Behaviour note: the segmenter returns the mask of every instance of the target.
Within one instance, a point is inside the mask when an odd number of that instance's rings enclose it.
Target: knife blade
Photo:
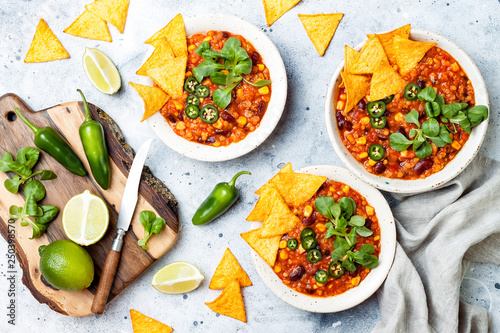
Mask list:
[[[133,161],[126,184],[120,207],[117,224],[117,233],[114,239],[110,250],[107,255],[97,289],[92,303],[91,312],[98,314],[102,314],[104,310],[115,275],[120,257],[124,236],[129,227],[137,204],[139,183],[146,158],[153,139],[151,138],[142,144],[137,153]]]

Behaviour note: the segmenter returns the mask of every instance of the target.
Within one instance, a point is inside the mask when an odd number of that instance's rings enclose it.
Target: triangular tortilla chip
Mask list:
[[[280,197],[275,200],[270,213],[263,222],[260,237],[266,237],[281,236],[286,233],[292,230],[299,221],[298,217],[290,211],[290,209],[283,199]]]
[[[376,70],[372,77],[370,89],[370,100],[373,101],[379,100],[391,95],[395,94],[403,90],[407,84],[407,83],[401,76],[387,61],[383,61]]]
[[[366,95],[369,89],[370,85],[370,77],[363,75],[358,75],[342,72],[341,71],[341,76],[345,85],[347,97],[346,105],[344,109],[344,115],[348,112]]]
[[[129,0],[96,0],[96,1],[85,6],[86,9],[103,20],[113,25],[118,29],[120,33],[123,33],[126,22],[129,4]]]
[[[281,173],[272,178],[272,184],[275,185],[279,192],[288,206],[297,207],[309,200],[317,191],[326,180],[326,177],[300,173],[290,173],[292,174]]]
[[[403,26],[392,31],[382,34],[377,34],[378,37],[383,47],[389,61],[391,65],[396,64],[396,52],[394,46],[393,40],[396,35],[400,36],[400,37],[408,40],[411,28],[411,24]],[[374,34],[367,34],[369,39]]]
[[[70,26],[62,31],[74,36],[91,39],[112,42],[112,39],[106,22],[99,17],[86,10],[73,22]]]
[[[58,39],[48,26],[44,19],[40,19],[34,37],[24,61],[25,63],[44,62],[68,58],[70,57]]]
[[[133,333],[169,333],[174,331],[171,327],[145,315],[135,310],[131,309],[130,312],[131,320],[133,328]]]
[[[281,196],[274,185],[271,183],[267,183],[261,188],[260,197],[257,202],[253,210],[246,219],[248,221],[264,221],[268,215],[269,215],[276,200],[282,200]]]
[[[320,56],[323,56],[330,42],[333,37],[338,26],[344,14],[340,13],[333,13],[331,14],[318,14],[310,15],[298,14],[298,18],[299,17],[309,37]]]
[[[289,161],[278,173],[278,174],[283,173],[293,173],[293,170],[292,165]],[[258,190],[254,192],[255,194],[260,195],[261,192],[264,186],[258,189]],[[272,183],[273,179],[277,176],[276,175],[266,183],[267,184]]]
[[[264,9],[267,23],[268,26],[270,26],[284,14],[292,8],[302,0],[263,0]]]
[[[355,74],[372,74],[382,60],[387,60],[387,57],[380,41],[376,35],[374,35],[368,39],[360,52],[359,56],[355,63],[350,67],[350,73]]]
[[[165,65],[156,68],[152,68],[147,70],[147,75],[151,78],[168,94],[174,98],[180,98],[183,94],[183,89],[186,67],[187,61],[187,57],[187,56],[170,59],[164,59]]]
[[[155,113],[160,110],[163,106],[168,101],[169,97],[165,92],[160,89],[156,87],[149,86],[128,82],[140,95],[144,102],[144,106],[145,110],[141,122],[148,118]]]
[[[223,289],[232,281],[236,278],[238,278],[241,287],[251,286],[252,283],[247,274],[243,269],[235,257],[232,253],[228,247],[224,253],[223,257],[221,261],[217,267],[211,280],[209,286],[210,289]]]
[[[254,229],[245,233],[239,234],[260,257],[267,263],[272,267],[274,266],[279,248],[279,244],[282,236],[277,236],[266,238],[260,238],[261,228],[257,229]]]
[[[174,55],[172,50],[168,42],[164,37],[155,41],[154,42],[155,49],[152,54],[135,74],[142,75],[147,75],[147,71],[153,68],[160,67],[165,64],[165,59],[173,59]]]
[[[351,69],[353,65],[357,60],[359,56],[359,52],[347,45],[345,45],[345,59],[344,72],[349,73],[351,72]]]
[[[404,76],[410,72],[419,62],[425,55],[429,49],[438,44],[429,42],[413,41],[399,37],[400,36],[394,36],[394,45],[396,52],[396,61],[398,66],[400,70],[400,74]]]
[[[238,279],[234,279],[222,292],[214,301],[205,303],[211,310],[215,312],[241,321],[246,323],[246,316],[244,304],[241,292],[240,284]]]
[[[187,45],[184,22],[182,15],[178,14],[163,28],[158,31],[144,43],[153,45],[153,42],[158,39],[163,38],[167,39],[174,53],[175,57],[187,56]]]

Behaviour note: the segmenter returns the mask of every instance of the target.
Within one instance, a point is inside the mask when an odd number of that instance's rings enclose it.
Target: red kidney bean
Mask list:
[[[407,108],[402,108],[401,112],[406,115],[407,114],[411,111]]]
[[[369,229],[371,228],[372,223],[373,223],[371,219],[367,218],[369,219],[366,219],[365,224],[364,226]]]
[[[203,139],[200,137],[196,140],[200,143],[204,143]]]
[[[357,105],[358,109],[362,110],[366,110],[367,103],[366,102],[364,99],[361,99],[358,103]]]
[[[422,89],[424,89],[426,86],[425,81],[421,80],[422,79],[417,79],[416,83],[417,83],[418,86]]]
[[[230,135],[231,133],[232,132],[225,130],[227,131],[223,131],[221,130],[217,129],[216,128],[215,133],[223,136],[227,136],[226,137]]]
[[[168,117],[169,121],[175,124],[177,121],[177,120],[173,115],[169,113],[167,117]]]
[[[432,167],[433,163],[431,160],[427,159],[423,159],[419,161],[418,161],[415,166],[414,169],[416,175],[419,176],[424,172]]]
[[[329,256],[331,252],[329,251],[331,250],[326,250],[324,254],[325,257]]]
[[[352,130],[352,126],[353,126],[351,122],[349,121],[345,121],[344,126],[347,131],[351,131]]]
[[[345,120],[345,118],[340,110],[336,114],[337,124],[339,129],[342,130],[344,126]]]
[[[178,121],[183,121],[184,117],[183,119],[183,112],[179,112],[177,116],[177,118],[180,120]]]
[[[355,271],[351,271],[347,270],[345,271],[347,272],[349,276],[355,277],[356,276],[358,272],[359,267],[356,263],[356,269]]]
[[[257,109],[255,113],[258,116],[262,118],[263,114],[264,115],[267,105],[263,100],[259,101],[257,105]]]
[[[231,123],[235,123],[236,121],[236,120],[232,115],[227,112],[222,112],[221,117],[222,119]]]
[[[228,38],[229,36],[230,35],[226,32],[222,32],[223,39],[224,38]]]
[[[382,134],[378,134],[378,138],[382,141],[386,141],[387,140],[387,136],[386,136]]]
[[[406,138],[406,131],[404,127],[402,126],[398,126],[396,130],[396,132],[397,132],[405,136]]]
[[[208,143],[214,143],[216,140],[217,139],[213,136],[210,137],[209,136],[205,142]]]
[[[305,272],[305,268],[302,266],[298,266],[290,273],[289,277],[290,281],[296,281],[300,279],[304,274]]]
[[[260,54],[257,52],[253,52],[251,56],[250,57],[252,61],[252,63],[254,66],[257,65],[258,62],[260,58]]]
[[[381,162],[377,162],[373,167],[373,170],[378,174],[382,174],[386,169],[386,167],[382,161],[379,161]]]
[[[308,225],[312,224],[315,220],[315,213],[312,213],[309,217],[305,218],[304,217],[301,221],[302,224],[307,225]]]

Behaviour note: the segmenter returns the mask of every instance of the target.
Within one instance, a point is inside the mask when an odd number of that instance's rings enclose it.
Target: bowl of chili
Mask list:
[[[373,254],[378,256],[378,264],[372,269],[364,268],[357,264],[355,271],[350,273],[333,260],[334,250],[333,245],[335,238],[327,237],[324,227],[325,217],[313,210],[314,221],[299,221],[292,231],[282,237],[275,265],[271,267],[256,253],[252,251],[252,259],[258,273],[268,288],[278,297],[290,305],[310,312],[327,313],[339,312],[356,306],[372,295],[383,283],[392,265],[396,244],[396,234],[394,218],[387,202],[379,191],[362,181],[347,169],[328,165],[322,165],[302,168],[296,172],[328,177],[326,182],[311,199],[315,201],[322,196],[332,196],[337,203],[344,198],[352,198],[356,203],[355,213],[366,217],[374,234],[366,237],[357,237],[355,251],[360,250],[363,245],[368,243],[375,247]],[[251,228],[256,229],[262,226],[260,222],[253,222]]]
[[[214,47],[214,40],[220,39],[220,45],[229,38],[236,37],[245,42],[243,46],[252,51],[249,55],[253,62],[253,67],[258,67],[251,74],[260,75],[272,82],[268,87],[268,94],[261,95],[260,87],[254,87],[243,81],[233,91],[233,102],[238,98],[238,103],[232,103],[226,108],[218,108],[211,101],[215,84],[203,84],[207,78],[197,87],[191,87],[186,74],[185,92],[195,90],[180,102],[186,104],[181,107],[183,122],[169,114],[169,108],[175,108],[178,101],[171,100],[157,113],[148,119],[148,123],[161,140],[169,147],[182,155],[193,159],[212,162],[230,160],[246,154],[256,148],[267,139],[277,125],[284,109],[287,93],[287,80],[285,67],[279,52],[267,35],[254,25],[236,16],[225,14],[198,14],[184,18],[189,53],[187,73],[192,73],[192,69],[200,59],[195,59],[196,55],[193,53],[202,41],[208,38]],[[141,83],[152,85],[152,80],[147,77],[141,77]],[[183,123],[188,128],[179,130],[179,123]],[[144,59],[145,62],[153,50],[151,49]],[[207,88],[212,92],[199,90]],[[190,64],[190,56],[194,62]]]
[[[411,148],[403,151],[395,151],[389,144],[390,135],[399,132],[407,137],[414,125],[407,126],[408,109],[403,108],[405,101],[418,101],[415,95],[426,87],[433,86],[437,91],[437,95],[444,95],[447,103],[453,102],[460,103],[464,100],[454,100],[454,94],[445,92],[445,86],[454,91],[463,91],[463,95],[469,96],[466,102],[469,106],[482,105],[489,107],[488,94],[484,80],[479,70],[471,58],[463,49],[447,38],[435,33],[418,29],[411,29],[409,40],[432,42],[438,44],[429,50],[410,76],[403,76],[410,82],[393,100],[368,102],[364,98],[344,117],[337,116],[342,89],[339,85],[341,80],[340,74],[345,64],[344,59],[338,66],[330,82],[325,103],[325,121],[330,141],[339,158],[350,170],[364,181],[379,189],[391,192],[408,193],[420,193],[443,185],[458,175],[471,161],[478,151],[484,139],[488,124],[488,119],[473,127],[470,135],[457,126],[457,133],[451,135],[453,143],[443,148],[436,148],[433,141],[429,145],[433,150],[428,158],[418,159]],[[348,123],[348,128],[357,127],[353,132],[357,133],[349,145],[345,127],[339,131],[339,122]],[[427,111],[420,110],[420,118],[426,118]],[[363,46],[363,42],[354,48],[359,51]],[[447,79],[451,84],[443,84]],[[402,116],[396,119],[399,112]]]

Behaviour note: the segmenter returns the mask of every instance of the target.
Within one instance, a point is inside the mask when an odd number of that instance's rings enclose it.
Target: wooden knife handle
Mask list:
[[[104,264],[102,272],[96,292],[94,296],[93,303],[91,309],[92,312],[96,314],[102,314],[106,305],[110,290],[112,286],[117,268],[119,261],[121,252],[117,251],[111,249],[108,253]]]

